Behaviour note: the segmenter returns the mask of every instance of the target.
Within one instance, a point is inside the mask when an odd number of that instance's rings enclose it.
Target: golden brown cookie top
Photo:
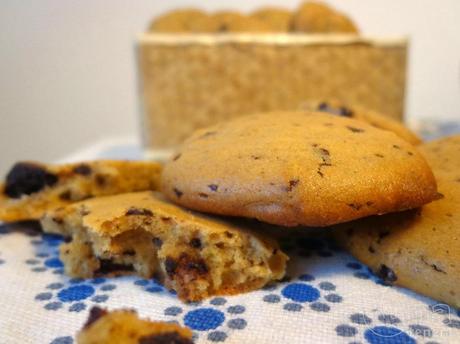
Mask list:
[[[291,11],[278,7],[263,7],[253,12],[251,15],[253,17],[263,21],[269,25],[274,32],[287,32],[290,30],[291,26],[292,15]]]
[[[352,106],[336,100],[331,100],[327,101],[307,101],[301,104],[301,108],[305,110],[325,112],[344,117],[352,118],[366,122],[378,128],[391,131],[393,132],[403,139],[412,144],[416,145],[422,142],[421,140],[417,135],[407,128],[401,123],[393,119],[378,112],[362,107],[356,105]]]
[[[253,217],[265,222],[289,226],[303,225],[310,226],[325,226],[375,214],[380,214],[417,207],[431,201],[437,197],[435,181],[431,170],[424,159],[413,146],[391,133],[356,120],[323,113],[307,112],[272,112],[241,117],[224,123],[197,131],[186,141],[176,155],[165,166],[162,177],[162,189],[166,196],[174,202],[190,208],[206,212],[237,216]]]
[[[198,9],[192,8],[185,8],[168,12],[154,19],[150,24],[148,30],[152,32],[174,33],[197,32],[201,30],[205,32],[212,31],[210,28],[214,21],[204,12]]]
[[[304,2],[299,8],[294,15],[293,24],[294,31],[300,31],[310,33],[358,33],[358,30],[353,21],[343,14],[320,2]]]

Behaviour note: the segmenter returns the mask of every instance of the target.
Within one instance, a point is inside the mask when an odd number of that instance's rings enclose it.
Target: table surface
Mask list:
[[[137,309],[141,316],[156,320],[176,321],[192,328],[197,343],[369,343],[460,343],[460,311],[404,289],[385,285],[363,265],[325,240],[304,238],[300,240],[284,239],[282,245],[291,257],[287,277],[284,281],[260,290],[240,295],[211,298],[200,303],[184,304],[154,280],[147,280],[132,276],[113,278],[99,278],[88,280],[70,279],[63,274],[63,266],[58,256],[58,247],[62,240],[59,236],[43,235],[32,225],[0,226],[0,293],[2,310],[0,314],[0,343],[43,343],[64,344],[73,343],[75,334],[84,322],[91,307],[97,305],[111,309],[127,307]],[[142,158],[142,152],[137,141],[113,139],[100,142],[67,157],[63,160],[72,161],[102,158]],[[453,125],[448,125],[446,130],[425,129],[425,137],[434,137],[452,131]]]

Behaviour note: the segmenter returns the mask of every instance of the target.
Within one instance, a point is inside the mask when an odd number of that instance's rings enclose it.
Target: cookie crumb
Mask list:
[[[385,283],[387,283],[391,284],[397,280],[397,277],[394,271],[390,268],[384,264],[381,264],[378,271],[376,272],[377,276],[381,278]]]

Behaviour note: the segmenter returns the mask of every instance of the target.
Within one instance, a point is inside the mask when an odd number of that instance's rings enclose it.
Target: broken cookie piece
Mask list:
[[[66,273],[71,276],[87,278],[106,273],[135,273],[146,278],[157,276],[167,287],[176,291],[182,300],[193,301],[220,294],[233,294],[259,288],[271,281],[280,279],[284,276],[287,257],[279,248],[276,242],[258,234],[249,227],[188,211],[165,200],[161,194],[154,192],[140,192],[92,199],[81,202],[47,213],[41,222],[45,232],[61,234],[72,238],[71,242],[61,245],[61,255]]]
[[[97,196],[116,194],[126,192],[149,190],[156,190],[158,187],[161,169],[161,165],[155,162],[131,161],[117,161],[102,160],[80,163],[57,165],[50,165],[34,162],[17,162],[8,173],[4,184],[0,185],[0,221],[8,222],[39,219],[48,210],[81,200]]]
[[[93,307],[85,324],[82,329],[77,335],[76,342],[79,344],[109,344],[113,343],[124,344],[193,344],[191,330],[172,323],[160,322],[156,322],[140,319],[134,310],[122,310],[108,311],[98,307]]]
[[[338,242],[359,260],[370,267],[385,284],[393,284],[414,290],[419,293],[455,307],[460,307],[460,190],[460,134],[421,145],[420,150],[432,167],[439,186],[439,191],[445,196],[440,199],[415,210],[372,217],[337,226],[334,234]]]

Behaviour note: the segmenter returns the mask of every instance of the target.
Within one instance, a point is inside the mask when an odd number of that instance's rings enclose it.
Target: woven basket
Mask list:
[[[181,142],[195,129],[237,116],[261,111],[298,109],[308,99],[322,100],[331,98],[374,109],[398,119],[403,118],[407,41],[403,39],[375,39],[346,35],[266,34],[190,35],[164,34],[146,34],[139,38],[138,49],[141,100],[143,107],[143,137],[146,150],[170,149]]]

